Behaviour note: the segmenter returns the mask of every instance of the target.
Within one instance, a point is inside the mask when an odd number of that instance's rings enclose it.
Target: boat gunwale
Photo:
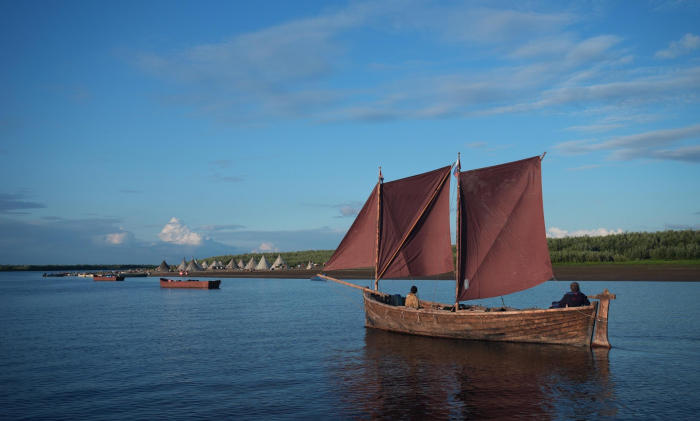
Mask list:
[[[403,306],[394,306],[371,299],[372,304],[377,304],[398,311],[402,311],[421,312],[425,314],[454,315],[481,315],[485,314],[494,315],[517,315],[528,314],[561,312],[581,312],[582,309],[593,309],[593,315],[586,314],[587,317],[596,316],[597,312],[598,302],[593,300],[589,306],[572,307],[548,309],[527,309],[521,310],[517,309],[513,309],[502,311],[485,311],[463,310],[459,310],[455,312],[448,310],[438,309],[432,308],[428,306],[417,309]],[[445,307],[451,307],[454,305],[419,300],[419,305],[424,304],[439,305]],[[365,296],[372,295],[379,295],[372,292],[365,291]]]

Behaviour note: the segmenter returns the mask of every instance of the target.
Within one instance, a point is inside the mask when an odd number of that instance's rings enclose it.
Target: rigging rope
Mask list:
[[[340,289],[337,288],[332,281],[329,284],[333,287],[335,291],[352,303],[354,305],[364,311],[364,306],[358,304],[346,295],[341,292]]]

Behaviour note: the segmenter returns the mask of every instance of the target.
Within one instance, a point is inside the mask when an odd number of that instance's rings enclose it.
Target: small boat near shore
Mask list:
[[[110,275],[94,275],[93,278],[94,281],[124,281],[124,276]]]
[[[67,276],[67,273],[45,273],[41,276],[44,277],[63,277]]]
[[[134,273],[122,272],[118,275],[124,277],[146,277],[149,275],[146,273]]]
[[[176,280],[164,278],[160,278],[160,288],[183,288],[206,289],[219,289],[220,284],[221,280],[206,281],[194,280]]]

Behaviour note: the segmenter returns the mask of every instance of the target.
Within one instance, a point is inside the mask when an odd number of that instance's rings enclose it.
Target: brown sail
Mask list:
[[[457,295],[459,301],[500,296],[524,290],[543,283],[552,277],[552,268],[547,244],[542,201],[541,172],[541,158],[539,156],[505,164],[460,173],[460,215],[459,240],[460,254]]]
[[[379,278],[390,278],[410,276],[425,276],[454,271],[449,222],[449,174],[451,166],[447,166],[433,171],[384,184],[382,191],[382,205],[378,270]]]
[[[375,263],[375,241],[377,225],[377,188],[375,187],[368,199],[333,255],[324,268],[326,270],[332,270],[358,268],[373,267]]]
[[[379,237],[379,251],[377,261],[377,270],[378,278],[386,278],[410,276],[425,276],[454,271],[449,228],[449,177],[450,165],[430,172],[382,184],[374,189],[355,221],[324,269],[331,270],[374,266],[375,262],[377,234]],[[377,214],[380,218],[379,233],[377,233]]]

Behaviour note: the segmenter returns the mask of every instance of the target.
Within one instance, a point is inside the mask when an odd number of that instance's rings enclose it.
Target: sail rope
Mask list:
[[[363,312],[364,310],[364,306],[356,303],[353,299],[344,294],[338,286],[334,285],[334,282],[327,283],[332,286],[336,293],[340,294],[342,296],[354,305],[361,309]]]

